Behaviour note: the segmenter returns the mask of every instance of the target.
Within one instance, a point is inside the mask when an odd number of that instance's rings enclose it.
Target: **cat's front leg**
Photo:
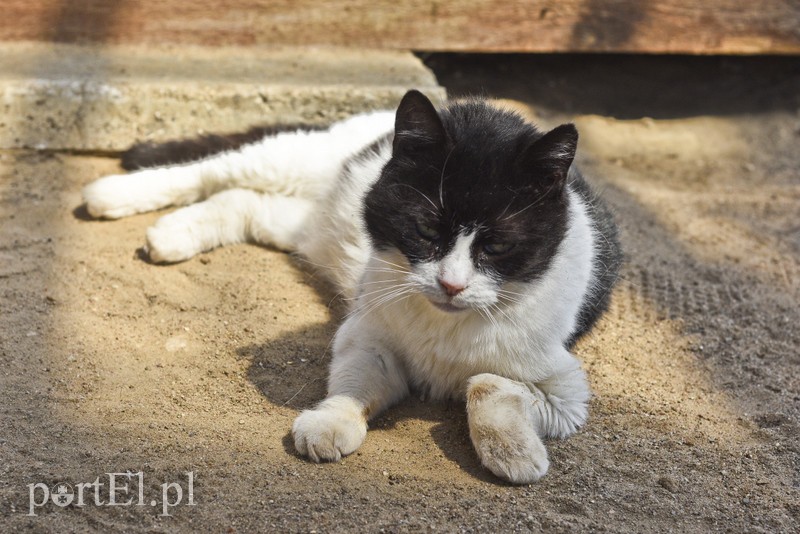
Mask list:
[[[542,478],[549,466],[547,452],[541,439],[547,437],[566,437],[574,433],[585,422],[590,391],[585,375],[577,359],[562,347],[554,359],[552,373],[545,379],[532,383],[524,383],[487,373],[474,376],[469,380],[467,390],[467,407],[470,437],[483,465],[499,477],[514,483],[530,483]]]
[[[519,484],[534,482],[542,477],[548,470],[549,462],[546,449],[532,422],[534,406],[539,400],[533,396],[526,385],[489,373],[473,376],[469,381],[467,391],[467,412],[471,441],[483,465],[498,477]]]
[[[356,450],[365,440],[367,428],[367,421],[408,394],[406,374],[399,360],[374,332],[374,327],[363,317],[357,315],[347,320],[340,328],[334,343],[327,398],[313,409],[303,411],[295,420],[292,431],[297,452],[316,461],[337,461]]]

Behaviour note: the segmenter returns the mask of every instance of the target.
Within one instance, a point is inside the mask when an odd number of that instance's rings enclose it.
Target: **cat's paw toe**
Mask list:
[[[292,430],[295,446],[298,452],[316,462],[329,461],[338,462],[343,457],[355,451],[364,441],[367,428],[365,418],[356,412],[323,404],[319,408],[302,412],[295,421]]]
[[[514,484],[526,484],[536,482],[545,475],[549,467],[549,462],[547,452],[541,440],[534,434],[529,435],[526,439],[509,439],[509,436],[501,435],[490,436],[486,433],[479,439],[473,439],[476,450],[483,466],[490,470],[495,475]]]
[[[184,261],[203,251],[192,236],[190,229],[160,223],[155,226],[149,228],[146,233],[146,244],[145,248],[151,261],[155,263],[174,263]]]

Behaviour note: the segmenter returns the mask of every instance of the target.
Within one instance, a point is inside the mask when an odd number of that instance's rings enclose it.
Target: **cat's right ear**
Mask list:
[[[396,113],[393,149],[395,155],[402,153],[439,146],[445,143],[447,136],[440,118],[434,106],[426,96],[417,90],[409,90],[401,101]]]

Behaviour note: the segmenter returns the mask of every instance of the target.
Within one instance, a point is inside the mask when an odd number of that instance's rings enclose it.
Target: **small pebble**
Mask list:
[[[672,493],[676,493],[678,490],[678,485],[675,480],[667,476],[663,476],[657,480],[657,484]]]

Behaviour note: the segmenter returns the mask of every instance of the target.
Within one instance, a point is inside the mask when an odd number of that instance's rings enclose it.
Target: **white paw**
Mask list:
[[[342,457],[352,453],[362,444],[366,436],[367,427],[366,420],[362,412],[354,401],[345,397],[332,397],[319,405],[316,409],[303,411],[296,419],[293,425],[292,432],[296,448],[299,453],[310,458],[315,462],[328,461],[339,461]]]
[[[146,235],[147,242],[146,247],[150,260],[156,263],[173,263],[188,260],[205,249],[194,234],[193,228],[174,220],[170,220],[169,216],[165,216],[147,230]]]
[[[175,170],[165,169],[148,169],[124,175],[113,175],[102,178],[86,186],[82,193],[87,210],[91,216],[112,219],[159,209],[176,204],[188,204],[196,200],[198,195],[196,180],[190,175],[184,175]]]
[[[549,462],[547,452],[540,438],[530,429],[525,432],[519,432],[513,437],[509,433],[490,426],[470,428],[470,434],[474,446],[483,466],[490,470],[495,475],[514,484],[527,484],[535,482],[545,475],[549,467]]]
[[[516,484],[525,484],[537,481],[547,472],[549,465],[547,452],[531,421],[530,411],[534,403],[539,402],[524,385],[495,375],[484,374],[470,379],[467,395],[468,422],[473,445],[483,465],[497,476]]]
[[[88,213],[92,216],[98,218],[116,219],[138,213],[143,210],[137,208],[137,200],[133,190],[133,181],[129,175],[112,175],[98,180],[84,187],[82,194]]]

